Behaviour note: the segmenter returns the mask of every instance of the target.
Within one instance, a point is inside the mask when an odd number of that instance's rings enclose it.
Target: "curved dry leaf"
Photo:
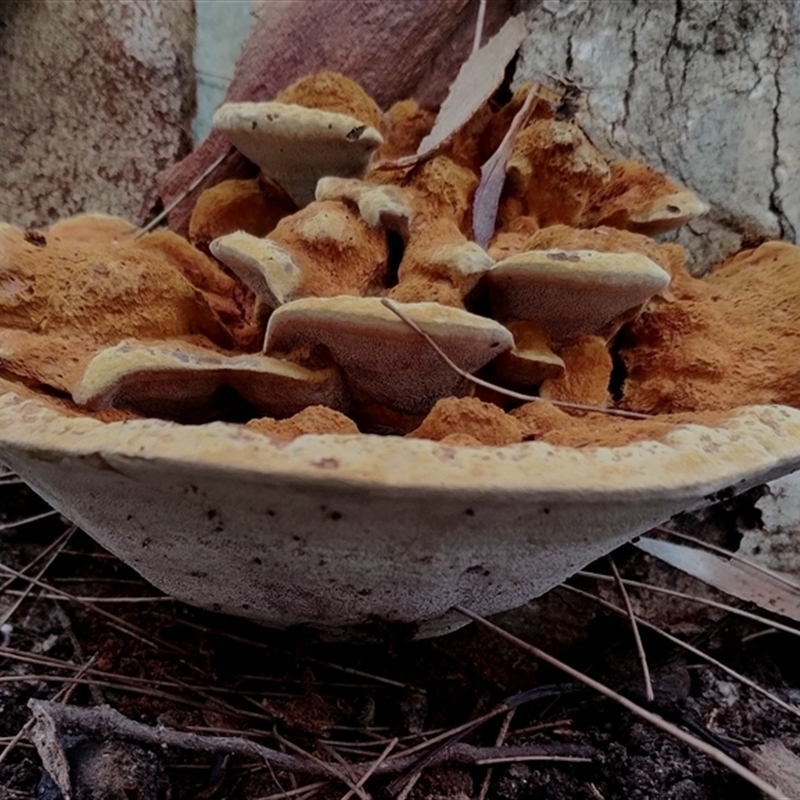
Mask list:
[[[779,580],[739,561],[731,561],[714,554],[690,547],[643,536],[636,544],[638,548],[718,590],[744,601],[753,603],[766,610],[800,621],[800,586],[793,590],[786,581]]]
[[[524,14],[520,14],[509,19],[497,34],[465,61],[451,87],[448,95],[441,107],[433,128],[420,144],[417,153],[418,157],[430,152],[444,143],[463,126],[494,93],[503,81],[506,68],[527,34]]]

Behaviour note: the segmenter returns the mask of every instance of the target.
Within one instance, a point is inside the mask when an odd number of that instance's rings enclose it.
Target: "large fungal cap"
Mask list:
[[[324,346],[346,375],[347,382],[361,400],[378,402],[410,414],[426,413],[440,397],[466,394],[468,383],[443,362],[424,339],[376,298],[341,297],[310,298],[283,305],[272,314],[268,324],[265,347],[267,353],[288,353],[299,347],[313,348]],[[512,336],[505,328],[494,321],[436,303],[398,304],[406,314],[434,339],[461,368],[472,373],[512,346]]]
[[[647,165],[630,161],[615,163],[611,168],[610,181],[593,195],[580,223],[586,227],[606,225],[652,236],[670,231],[708,212],[709,206],[688,189]]]
[[[670,281],[669,273],[640,253],[604,253],[588,250],[550,250],[524,252],[497,263],[487,275],[491,305],[495,316],[501,319],[530,320],[544,327],[555,342],[568,342],[583,334],[611,335],[652,296],[666,287]]]
[[[290,362],[257,355],[229,356],[181,342],[168,342],[143,344],[130,339],[96,354],[88,364],[80,381],[72,393],[74,402],[93,410],[111,408],[131,410],[144,415],[176,420],[194,422],[215,418],[221,409],[232,406],[241,413],[243,404],[261,416],[287,417],[310,405],[326,405],[340,410],[346,406],[346,393],[338,374],[334,369],[310,370]]]
[[[260,103],[244,102],[223,104],[213,116],[213,127],[221,132],[249,159],[259,166],[267,177],[277,183],[300,208],[312,202],[318,179],[328,175],[358,178],[364,175],[372,153],[384,141],[378,130],[349,115],[285,103],[267,102]]]

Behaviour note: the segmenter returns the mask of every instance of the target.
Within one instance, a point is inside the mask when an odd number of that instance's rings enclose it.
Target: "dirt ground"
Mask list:
[[[11,743],[30,718],[27,702],[70,691],[69,704],[80,706],[110,705],[135,721],[206,735],[237,736],[290,754],[311,754],[324,777],[274,768],[259,758],[134,745],[129,742],[64,735],[76,798],[235,800],[293,797],[343,798],[349,790],[342,779],[354,764],[369,765],[397,738],[386,762],[428,739],[500,707],[500,712],[467,734],[460,746],[466,763],[417,764],[367,781],[361,796],[427,798],[497,798],[501,800],[718,800],[758,798],[759,792],[722,766],[501,639],[473,625],[440,639],[413,642],[406,629],[371,630],[374,641],[329,643],[308,630],[274,631],[240,620],[207,613],[165,598],[78,530],[60,545],[49,567],[46,555],[30,569],[58,592],[0,575],[0,622],[8,616],[0,662],[0,799],[61,797],[27,738]],[[643,643],[653,678],[656,700],[648,705],[629,622],[578,596],[560,588],[523,609],[495,618],[502,626],[738,758],[748,749],[775,739],[800,754],[800,718],[656,635],[643,630]],[[657,601],[640,594],[644,609],[686,640],[791,702],[800,701],[800,639],[721,612],[710,613],[696,604]],[[21,571],[70,529],[66,520],[53,516],[18,527],[0,527],[0,564]],[[751,496],[683,525],[710,531],[718,541],[735,545],[736,527],[756,523]],[[0,526],[46,510],[44,503],[22,484],[0,484]],[[613,556],[623,573],[666,584],[689,585],[629,546]],[[497,745],[540,758],[490,765],[475,763],[479,749]],[[500,704],[523,691],[534,696],[510,712]],[[598,582],[583,578],[574,584],[597,593]],[[421,773],[409,795],[406,776]],[[435,748],[414,751],[422,758]],[[592,569],[608,572],[605,561]]]

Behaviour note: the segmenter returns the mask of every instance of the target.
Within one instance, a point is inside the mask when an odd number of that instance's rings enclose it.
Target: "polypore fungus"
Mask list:
[[[327,175],[361,178],[366,170],[372,153],[383,141],[379,131],[357,118],[344,114],[277,102],[260,103],[228,103],[220,106],[213,118],[213,127],[224,134],[245,156],[259,166],[266,176],[284,190],[299,208],[313,201],[317,180]]]
[[[486,276],[492,310],[499,319],[533,321],[545,328],[555,342],[568,342],[581,335],[592,334],[609,337],[653,295],[667,286],[670,280],[669,274],[648,258],[637,253],[604,253],[586,250],[526,251],[499,262]]]
[[[101,351],[91,359],[72,395],[75,402],[90,409],[117,408],[131,410],[143,415],[183,421],[195,422],[244,413],[243,404],[250,406],[250,415],[285,417],[294,414],[311,405],[324,405],[342,409],[346,407],[346,393],[338,373],[334,369],[310,370],[290,362],[257,355],[230,356],[181,342],[140,343],[134,340],[127,340]]]
[[[189,241],[198,248],[207,252],[210,243],[215,239],[236,231],[243,231],[262,238],[272,231],[281,219],[296,210],[290,199],[261,179],[244,180],[226,180],[204,191],[197,200],[189,224]]]
[[[546,330],[536,323],[518,320],[506,323],[505,327],[511,332],[514,338],[514,348],[503,353],[490,364],[491,376],[494,381],[510,386],[530,387],[540,385],[546,378],[557,378],[564,374],[565,367],[564,360],[551,349],[549,336]]]
[[[245,282],[270,309],[301,297],[332,296],[341,294],[372,295],[383,292],[387,278],[388,250],[384,231],[365,222],[355,209],[342,202],[326,200],[313,203],[281,221],[267,238],[261,239],[242,232],[231,233],[211,243],[211,252]]]
[[[665,175],[644,164],[625,160],[612,165],[609,182],[594,192],[583,214],[581,223],[585,228],[605,225],[653,236],[672,230],[708,212],[709,206],[688,189],[674,182]]]
[[[288,303],[278,308],[269,319],[264,350],[269,354],[289,353],[299,347],[311,349],[323,346],[344,373],[348,384],[359,401],[380,403],[409,414],[426,413],[440,397],[465,395],[469,387],[468,382],[446,365],[421,336],[398,317],[377,298],[340,297],[309,298]],[[459,309],[428,302],[402,305],[402,311],[434,339],[462,369],[473,372],[513,345],[512,336],[504,327],[495,322]]]

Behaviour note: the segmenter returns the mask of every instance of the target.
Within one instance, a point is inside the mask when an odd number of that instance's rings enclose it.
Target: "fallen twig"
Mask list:
[[[175,730],[161,726],[153,727],[132,720],[109,706],[86,708],[33,699],[28,703],[36,721],[54,725],[60,732],[81,734],[96,738],[116,738],[146,746],[165,747],[196,752],[227,753],[267,762],[293,773],[327,778],[331,777],[331,765],[318,763],[302,756],[285,753],[239,737],[204,736]],[[513,757],[563,757],[594,758],[597,754],[594,748],[580,745],[493,747],[476,747],[458,742],[440,752],[428,763],[435,764],[447,762],[473,765],[480,760]],[[417,762],[416,757],[401,757],[394,759],[387,759],[374,768],[373,776],[401,773]],[[353,765],[359,778],[373,765],[374,761]]]

